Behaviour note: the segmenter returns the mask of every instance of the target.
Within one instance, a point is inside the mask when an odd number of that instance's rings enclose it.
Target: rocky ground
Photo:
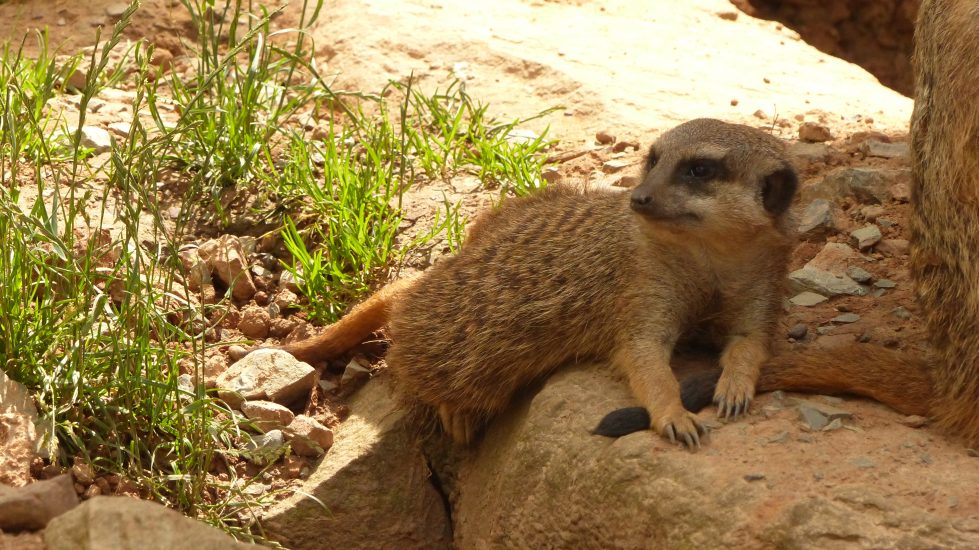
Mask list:
[[[526,124],[526,130],[557,138],[546,177],[554,184],[575,183],[626,188],[634,184],[644,148],[662,131],[690,117],[711,116],[770,129],[787,141],[803,182],[795,208],[800,232],[775,349],[783,353],[803,353],[810,347],[835,348],[857,340],[909,351],[921,350],[923,336],[907,271],[909,176],[906,126],[912,101],[880,84],[861,68],[817,51],[780,23],[754,19],[723,0],[659,3],[504,0],[465,2],[334,1],[315,33],[318,61],[335,76],[338,88],[372,90],[414,74],[422,86],[444,85],[451,78],[463,78],[471,95],[487,103],[505,120],[561,105],[564,111]],[[395,445],[377,445],[400,459],[362,468],[365,474],[337,483],[337,475],[358,471],[349,464],[373,464],[370,440],[388,428],[385,418],[351,411],[351,401],[366,391],[384,401],[372,377],[383,376],[383,342],[372,342],[327,365],[307,365],[271,351],[242,357],[246,345],[283,343],[303,338],[317,331],[298,310],[298,289],[276,259],[282,249],[247,230],[219,236],[204,229],[180,254],[195,299],[207,303],[231,287],[235,303],[209,319],[213,344],[203,375],[206,386],[236,390],[221,396],[260,428],[244,460],[226,465],[246,479],[273,463],[252,490],[302,489],[343,508],[336,492],[360,484],[416,499],[411,512],[428,524],[421,532],[412,520],[382,525],[352,514],[360,528],[316,523],[298,495],[268,516],[278,539],[300,549],[322,543],[301,521],[349,538],[330,539],[347,547],[370,547],[370,535],[382,532],[407,546],[444,545],[451,533],[477,546],[501,544],[501,535],[482,528],[472,480],[506,479],[507,460],[493,446],[533,454],[512,417],[491,430],[486,443],[438,475],[452,479],[436,491],[428,481],[428,461]],[[689,463],[733,492],[746,483],[753,503],[736,536],[718,540],[747,547],[777,540],[804,548],[806,534],[766,535],[761,525],[791,514],[818,514],[791,508],[803,499],[839,499],[841,487],[869,487],[889,505],[869,503],[864,508],[906,507],[928,513],[928,526],[894,515],[885,519],[908,532],[941,531],[933,547],[948,547],[979,537],[979,458],[930,430],[924,418],[904,417],[868,400],[816,396],[762,395],[746,420],[719,427],[708,446]],[[0,430],[9,440],[0,456],[0,482],[24,489],[0,492],[0,510],[34,510],[34,515],[3,514],[2,532],[38,529],[66,509],[101,495],[141,495],[122,478],[95,476],[81,461],[68,472],[46,465],[14,436],[31,431],[29,404],[12,398],[17,387],[0,379]],[[66,0],[1,4],[0,19],[10,22],[5,39],[26,28],[49,25],[52,41],[67,51],[89,44],[96,25],[111,23],[118,2],[92,0],[83,9]],[[128,36],[153,39],[161,52],[156,64],[186,71],[182,38],[191,28],[177,1],[149,0],[138,14]],[[408,212],[427,216],[445,193],[472,216],[496,197],[461,180],[422,185],[409,196]],[[97,98],[103,105],[88,117],[93,143],[122,128],[131,97],[123,84]],[[636,434],[620,445],[658,457],[680,452],[650,434]],[[39,536],[0,534],[0,547],[43,547]],[[834,524],[819,526],[826,539],[873,545]],[[388,488],[366,480],[389,469],[394,480]],[[57,100],[68,118],[78,113],[68,95]],[[291,7],[275,23],[285,28],[296,18]],[[423,269],[432,258],[415,258],[408,269]],[[195,384],[189,368],[181,383]],[[34,492],[50,494],[40,506]],[[615,393],[603,406],[625,399]],[[673,490],[690,489],[690,479]]]

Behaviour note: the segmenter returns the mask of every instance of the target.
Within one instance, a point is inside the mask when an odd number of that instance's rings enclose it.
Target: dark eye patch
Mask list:
[[[708,183],[714,180],[725,179],[727,174],[726,168],[721,160],[709,158],[691,158],[678,163],[675,179],[679,184],[687,186],[696,191],[705,191]]]
[[[651,147],[646,159],[645,166],[645,171],[649,172],[648,171],[655,167],[658,162],[658,156],[654,150]]]

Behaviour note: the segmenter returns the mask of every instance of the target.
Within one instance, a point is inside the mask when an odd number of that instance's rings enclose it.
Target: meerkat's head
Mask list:
[[[798,184],[797,176],[786,156],[782,141],[761,130],[711,119],[697,119],[682,124],[664,133],[651,147],[644,165],[641,182],[632,192],[631,207],[649,222],[669,230],[722,238],[755,233],[766,228],[781,229]]]

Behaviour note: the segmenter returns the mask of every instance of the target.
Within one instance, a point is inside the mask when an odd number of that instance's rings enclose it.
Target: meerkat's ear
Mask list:
[[[773,215],[778,216],[785,212],[791,204],[798,185],[798,179],[794,169],[789,164],[780,164],[762,177],[762,200],[765,210]]]

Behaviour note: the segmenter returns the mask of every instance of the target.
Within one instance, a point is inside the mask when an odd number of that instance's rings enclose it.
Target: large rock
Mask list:
[[[227,287],[232,289],[232,296],[239,301],[245,301],[251,298],[257,290],[248,269],[247,256],[238,237],[226,234],[215,240],[207,241],[198,248],[197,252],[199,256],[213,271],[214,275],[224,283]]]
[[[832,202],[826,199],[815,199],[805,208],[799,221],[798,233],[801,238],[807,240],[823,240],[840,229],[842,225],[843,214],[840,208]]]
[[[200,548],[223,550],[259,548],[255,545],[239,542],[220,530],[184,516],[159,504],[128,497],[115,497],[97,496],[51,521],[44,532],[44,540],[48,550],[169,550],[181,548]]]
[[[43,441],[39,438],[37,427],[38,414],[34,403],[26,387],[10,378],[0,369],[0,483],[15,486],[24,486],[31,480],[30,471],[30,464],[35,455],[40,454],[38,447]]]
[[[309,392],[315,383],[315,370],[309,364],[299,361],[285,351],[272,349],[259,349],[249,354],[219,375],[216,381],[220,397],[236,408],[241,405],[242,400],[265,400],[287,405]]]
[[[357,549],[434,549],[451,547],[451,531],[442,499],[434,486],[425,458],[403,426],[403,414],[382,381],[376,380],[366,385],[350,402],[351,416],[338,427],[334,444],[318,467],[305,482],[300,490],[317,498],[320,503],[298,493],[276,505],[262,523],[271,538],[294,550],[330,548]]]
[[[11,412],[9,413],[0,413],[0,483],[19,487],[26,485],[31,481],[30,466],[35,454],[37,435],[34,422],[29,415]]]
[[[808,291],[827,296],[846,295],[863,296],[868,293],[867,288],[861,285],[846,275],[838,276],[823,270],[808,266],[804,267],[789,274],[790,287],[796,292]]]
[[[927,461],[903,460],[892,468],[884,454],[871,461],[858,455],[881,445],[868,434],[843,429],[814,435],[799,432],[795,410],[779,409],[770,394],[758,402],[773,418],[750,417],[714,431],[702,452],[687,452],[646,431],[615,440],[591,435],[590,431],[607,411],[635,404],[622,381],[603,368],[585,365],[558,372],[535,397],[525,399],[493,424],[469,461],[462,463],[454,488],[455,544],[460,548],[544,548],[956,548],[979,547],[979,522],[969,518],[969,510],[954,510],[958,502],[975,504],[974,488],[979,481],[979,468],[968,467],[965,453],[940,444],[928,446]],[[910,447],[928,439],[902,426],[891,426]],[[942,495],[942,505],[915,496],[926,482],[929,494]],[[848,410],[865,404],[848,401]]]
[[[842,167],[829,172],[823,179],[815,183],[803,185],[800,190],[800,195],[803,202],[807,202],[820,198],[834,201],[844,197],[852,197],[863,203],[880,203],[888,201],[892,196],[888,188],[899,175],[898,171],[885,171],[874,168],[854,167]]]
[[[4,371],[0,368],[0,413],[7,413],[12,412],[26,414],[36,418],[37,411],[33,401],[26,387],[8,377]]]
[[[10,531],[42,529],[53,518],[75,507],[78,503],[78,499],[71,476],[62,475],[51,479],[32,483],[23,487],[15,488],[0,485],[0,530]]]
[[[867,294],[868,289],[858,283],[850,277],[847,271],[849,264],[860,258],[859,254],[847,245],[840,243],[827,243],[819,253],[801,268],[789,274],[790,287],[796,292],[811,291],[825,296],[848,295],[862,296]]]

